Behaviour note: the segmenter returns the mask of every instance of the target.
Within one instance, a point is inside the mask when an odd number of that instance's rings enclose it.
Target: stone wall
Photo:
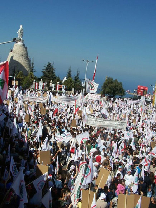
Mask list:
[[[9,76],[14,75],[12,74],[16,71],[23,71],[24,76],[25,75],[28,75],[28,71],[29,72],[31,68],[30,64],[30,60],[28,56],[27,47],[25,47],[25,44],[21,42],[17,42],[19,43],[15,43],[12,51],[10,51],[9,55],[7,61],[8,59],[9,65]]]

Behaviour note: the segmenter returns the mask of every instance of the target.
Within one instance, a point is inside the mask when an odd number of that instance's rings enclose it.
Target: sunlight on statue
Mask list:
[[[17,33],[18,35],[19,40],[22,41],[23,35],[23,28],[21,24],[20,27]]]

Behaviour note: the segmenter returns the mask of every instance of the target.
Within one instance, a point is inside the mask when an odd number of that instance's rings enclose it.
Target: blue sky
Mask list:
[[[149,87],[149,91],[152,92],[150,85],[156,83],[156,0],[26,0],[14,0],[1,1],[1,8],[0,17],[1,21],[0,38],[0,42],[12,40],[13,37],[17,37],[17,32],[20,25],[23,25],[24,33],[23,39],[28,51],[29,57],[34,60],[35,67],[37,76],[42,76],[41,71],[48,62],[54,63],[55,70],[62,80],[71,66],[73,77],[79,69],[80,76],[83,80],[86,66],[82,59],[94,60],[94,63],[89,63],[88,68],[87,77],[92,79],[95,64],[96,56],[99,56],[95,81],[102,85],[107,75],[122,82],[125,90],[129,89],[133,90],[139,85],[143,85]],[[0,61],[4,61],[7,59],[10,49],[13,48],[13,43],[0,45]]]

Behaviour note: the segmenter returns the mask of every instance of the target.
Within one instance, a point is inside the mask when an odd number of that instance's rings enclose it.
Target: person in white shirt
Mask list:
[[[127,189],[129,193],[130,190],[130,185],[133,184],[134,180],[134,176],[131,174],[131,170],[129,168],[126,175],[125,173],[124,180],[125,178],[126,191]]]

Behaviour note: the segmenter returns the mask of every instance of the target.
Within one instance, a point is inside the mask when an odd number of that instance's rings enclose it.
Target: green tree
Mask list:
[[[72,77],[71,67],[69,67],[69,70],[68,68],[66,79],[63,84],[66,86],[66,90],[69,91],[71,91],[74,86],[74,81]]]
[[[72,78],[71,67],[68,68],[70,69],[68,69],[66,78],[69,79],[67,78]]]
[[[35,73],[36,71],[34,67],[34,60],[32,60],[31,62],[30,73],[31,71],[34,75],[34,71]]]
[[[59,82],[59,84],[62,84],[62,81],[58,75],[56,78],[56,82]]]
[[[116,79],[114,80],[113,78],[109,77],[108,76],[103,84],[102,89],[102,90],[101,94],[104,95],[108,95],[112,97],[115,97],[117,95],[121,96],[125,95],[125,90],[124,90],[121,82],[120,82]]]
[[[69,91],[71,91],[74,86],[74,82],[72,78],[70,76],[68,79],[64,81],[64,85],[66,86],[66,90]]]
[[[52,65],[49,61],[46,67],[45,65],[45,67],[42,71],[43,75],[41,77],[44,83],[45,82],[46,82],[48,87],[49,86],[51,79],[52,81],[52,82],[56,84],[57,80],[56,82],[56,78],[57,78],[55,74],[55,69],[53,65],[53,63]]]
[[[19,86],[22,86],[23,84],[23,80],[24,82],[25,77],[23,73],[23,71],[19,71],[19,72],[16,76],[16,80],[18,80],[19,84]]]
[[[25,76],[22,84],[23,89],[26,89],[30,88],[33,83],[34,77],[33,73],[31,72],[27,75],[29,76]]]
[[[78,92],[80,92],[82,89],[82,85],[81,81],[79,77],[79,72],[77,69],[77,73],[74,77],[74,87],[75,93]]]

